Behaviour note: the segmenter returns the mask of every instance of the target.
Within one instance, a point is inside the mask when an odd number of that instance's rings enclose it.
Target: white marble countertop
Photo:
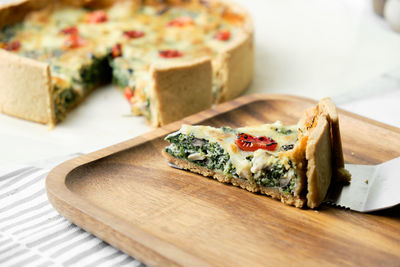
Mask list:
[[[253,82],[245,94],[258,93],[276,93],[298,95],[315,99],[330,96],[339,107],[396,126],[400,128],[400,34],[391,31],[384,21],[373,13],[370,1],[358,0],[285,0],[275,1],[237,0],[253,14],[255,28],[256,70]],[[46,126],[0,115],[0,167],[23,163],[78,152],[87,153],[132,138],[150,130],[142,117],[131,117],[128,105],[121,94],[111,85],[97,90],[81,105],[70,113],[66,120],[60,124],[53,130],[48,130]]]

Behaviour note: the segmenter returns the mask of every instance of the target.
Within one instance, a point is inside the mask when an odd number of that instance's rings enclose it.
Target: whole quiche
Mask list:
[[[76,106],[94,89],[103,84],[113,83],[119,87],[136,115],[144,115],[152,126],[156,127],[172,122],[210,107],[214,103],[219,103],[236,97],[249,85],[253,74],[253,29],[251,19],[247,12],[230,1],[203,0],[149,1],[123,0],[119,1],[58,1],[28,0],[4,6],[0,11],[0,111],[13,116],[53,126],[64,119],[69,110]]]

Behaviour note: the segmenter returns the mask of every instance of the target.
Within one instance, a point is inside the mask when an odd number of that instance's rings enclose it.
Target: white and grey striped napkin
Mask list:
[[[48,201],[45,186],[45,178],[51,169],[42,166],[56,166],[55,161],[50,162],[42,162],[31,166],[27,166],[12,170],[0,170],[0,266],[129,266],[141,266],[141,263],[68,221],[57,212]]]

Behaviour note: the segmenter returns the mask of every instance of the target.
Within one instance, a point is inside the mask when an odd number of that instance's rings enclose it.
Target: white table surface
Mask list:
[[[237,0],[253,14],[255,29],[256,68],[253,83],[245,94],[258,93],[279,93],[297,95],[318,99],[322,97],[330,96],[338,106],[354,112],[396,126],[400,128],[400,34],[391,31],[381,18],[372,13],[371,1],[364,0],[266,0]],[[123,96],[112,86],[107,86],[96,91],[81,105],[70,113],[66,120],[52,130],[42,125],[0,115],[0,168],[77,152],[87,153],[137,136],[150,130],[142,117],[131,117],[129,107]]]

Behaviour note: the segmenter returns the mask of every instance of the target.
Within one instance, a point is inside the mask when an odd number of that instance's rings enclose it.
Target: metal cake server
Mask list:
[[[339,186],[335,188],[331,188],[324,202],[338,206],[361,212],[370,212],[393,207],[400,204],[400,157],[391,160],[377,165],[366,165],[346,164],[346,169],[348,169],[352,176],[350,185]]]

